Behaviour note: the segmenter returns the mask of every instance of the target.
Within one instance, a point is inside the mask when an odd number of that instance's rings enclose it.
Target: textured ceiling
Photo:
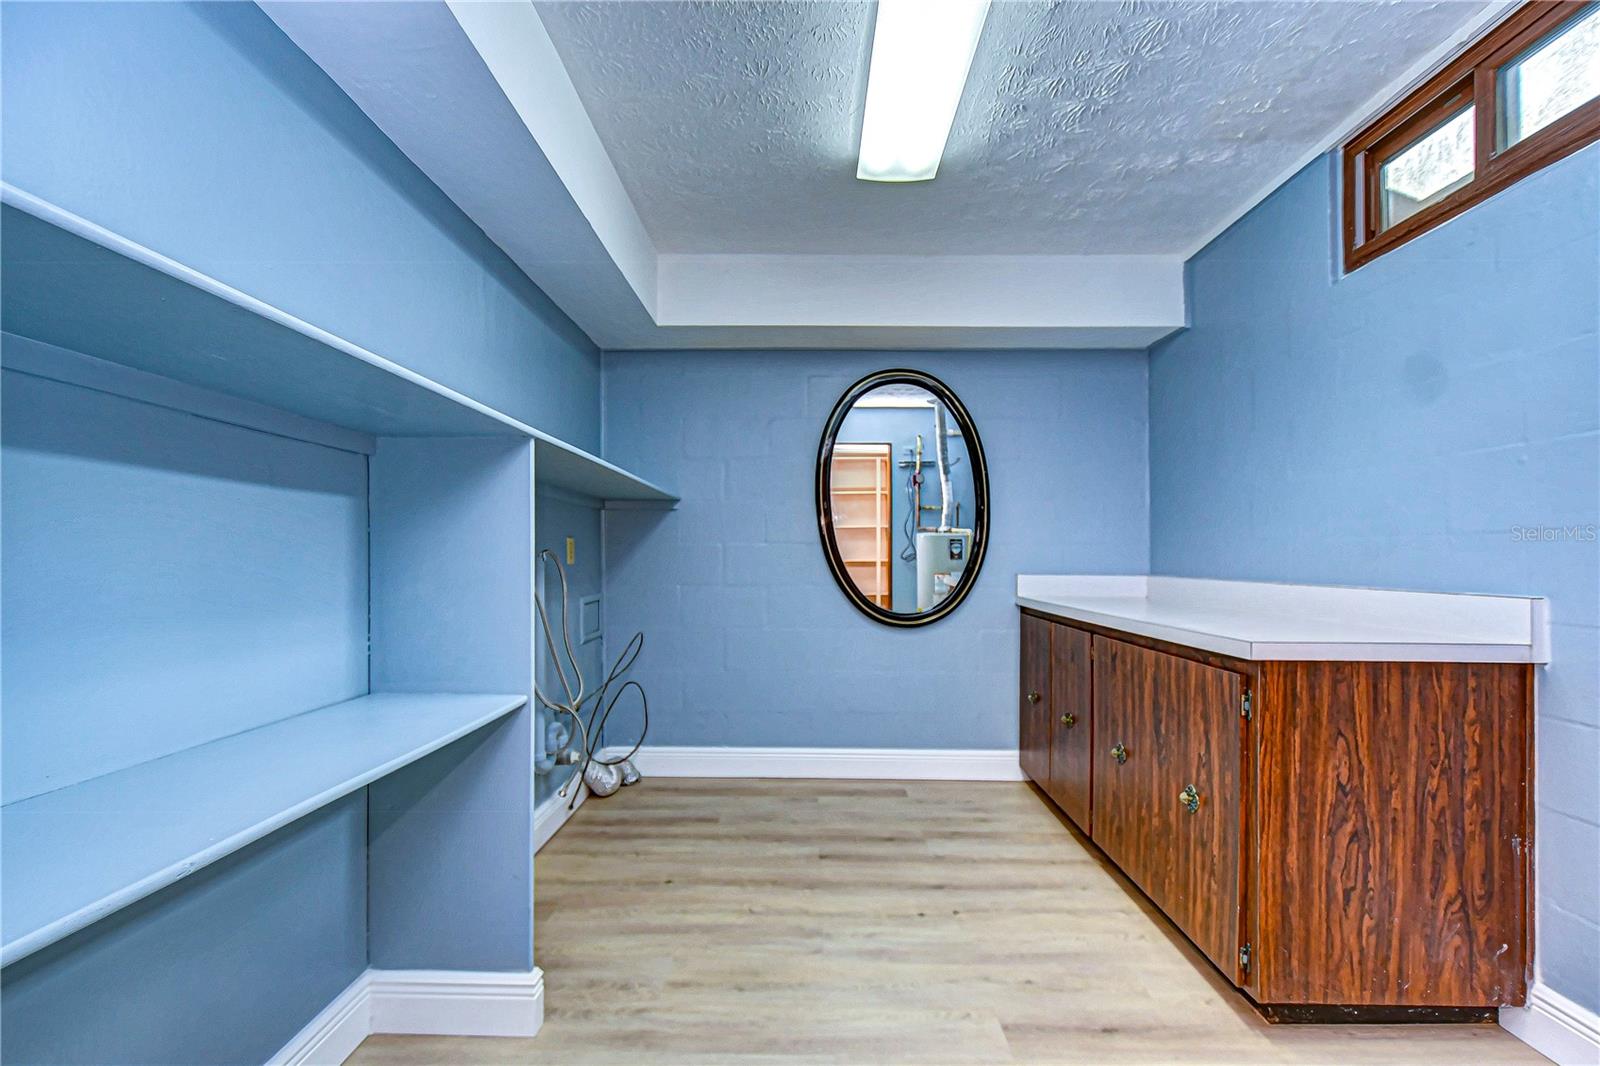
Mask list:
[[[686,2],[682,0],[539,2],[539,13],[619,174],[660,251],[694,253],[1098,254],[1186,253],[1379,90],[1476,15],[1483,3],[1356,0],[1309,2],[1055,2],[996,0],[990,13],[937,180],[913,185],[866,184],[854,176],[873,7],[853,0]]]

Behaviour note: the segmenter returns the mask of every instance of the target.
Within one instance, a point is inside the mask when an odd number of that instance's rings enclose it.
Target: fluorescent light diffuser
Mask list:
[[[989,6],[989,0],[878,0],[857,177],[863,180],[894,182],[925,181],[935,177]]]

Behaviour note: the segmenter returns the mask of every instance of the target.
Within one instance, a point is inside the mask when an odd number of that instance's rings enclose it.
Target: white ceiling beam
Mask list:
[[[443,0],[409,3],[292,2],[264,0],[259,5],[306,54],[322,68],[391,141],[509,256],[511,260],[601,347],[613,347],[654,326],[641,297],[600,237]],[[654,301],[653,275],[639,282],[649,300]],[[531,10],[526,2],[484,5]]]
[[[738,325],[888,327],[1074,329],[1179,329],[1185,325],[1183,260],[1174,256],[1026,256],[788,255],[664,255],[659,258],[657,320],[660,325]]]
[[[653,315],[656,283],[656,249],[606,151],[532,2],[484,2],[480,0],[448,0],[449,8],[534,139],[645,308]]]

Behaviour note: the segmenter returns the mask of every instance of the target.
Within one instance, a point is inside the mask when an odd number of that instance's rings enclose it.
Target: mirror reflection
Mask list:
[[[885,612],[906,617],[935,616],[952,607],[974,553],[975,534],[981,514],[978,497],[981,479],[962,422],[951,408],[955,401],[911,380],[883,383],[860,393],[835,420],[827,481],[833,561],[865,602]]]

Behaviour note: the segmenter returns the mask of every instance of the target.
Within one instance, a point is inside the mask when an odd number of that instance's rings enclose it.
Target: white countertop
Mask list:
[[[1548,663],[1548,602],[1543,598],[1282,584],[1137,575],[1018,575],[1016,604],[1063,620],[1083,622],[1245,660],[1471,662]]]

